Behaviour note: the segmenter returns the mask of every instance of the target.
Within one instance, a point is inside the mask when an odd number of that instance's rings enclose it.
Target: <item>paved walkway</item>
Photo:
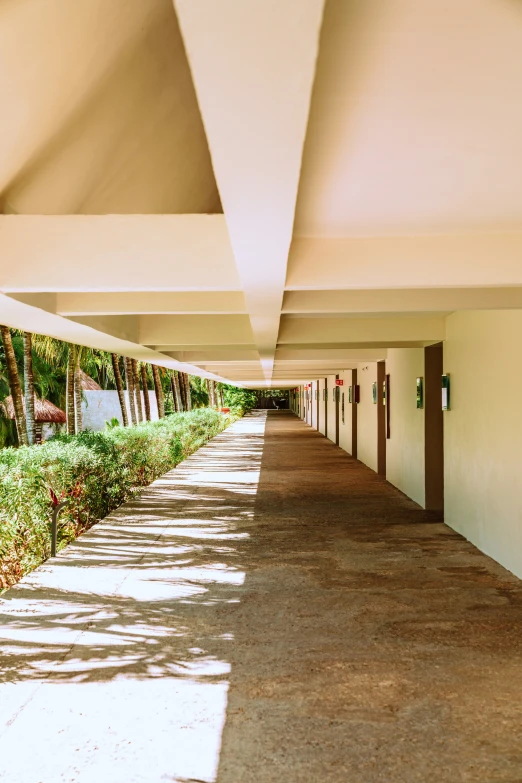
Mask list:
[[[251,416],[239,422],[17,586],[0,599],[0,779],[10,783],[128,783],[170,781],[181,783],[408,783],[412,781],[514,783],[522,781],[522,584],[439,522],[428,522],[420,508],[289,413],[272,413]]]

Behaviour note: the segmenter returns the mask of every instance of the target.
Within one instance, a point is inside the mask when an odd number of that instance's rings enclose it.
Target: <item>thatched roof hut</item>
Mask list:
[[[35,396],[35,421],[40,424],[45,423],[57,423],[61,424],[66,423],[66,413],[60,409],[48,400],[42,400]],[[12,420],[16,419],[12,397],[8,396],[3,402],[3,408],[5,412],[5,416]],[[24,412],[25,410],[25,399],[23,398]]]
[[[82,370],[81,371],[81,386],[83,390],[102,391],[102,387]]]
[[[41,443],[42,439],[42,424],[62,424],[66,423],[66,413],[60,409],[48,400],[42,400],[35,396],[35,443]],[[8,396],[3,402],[0,402],[0,412],[8,419],[15,420],[15,412],[12,397]],[[25,413],[25,398],[22,397],[24,411]]]

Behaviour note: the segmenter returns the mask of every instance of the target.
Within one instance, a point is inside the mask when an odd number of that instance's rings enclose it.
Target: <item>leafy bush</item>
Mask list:
[[[141,424],[130,428],[116,427],[100,432],[84,432],[76,436],[60,435],[39,446],[0,449],[0,589],[10,585],[48,557],[50,552],[50,522],[52,514],[51,489],[59,499],[63,494],[70,502],[60,515],[59,548],[63,546],[115,509],[139,490],[186,458],[238,417],[233,411],[228,417],[207,408],[171,415],[159,421]]]

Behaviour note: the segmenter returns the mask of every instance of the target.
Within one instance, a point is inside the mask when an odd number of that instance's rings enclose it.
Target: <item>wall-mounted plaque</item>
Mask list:
[[[377,404],[377,382],[374,382],[372,385],[372,399],[374,404]]]
[[[353,387],[349,385],[348,390],[348,403],[352,404],[352,396],[353,392],[352,391]]]
[[[450,378],[449,374],[442,375],[442,410],[446,411],[450,411]]]
[[[346,393],[342,392],[341,397],[341,404],[342,420],[343,425],[345,422],[345,394]]]
[[[417,377],[416,382],[416,405],[417,409],[423,409],[424,405],[424,394],[423,381],[423,377]]]

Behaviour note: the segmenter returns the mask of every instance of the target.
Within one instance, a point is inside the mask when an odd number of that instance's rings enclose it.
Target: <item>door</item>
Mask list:
[[[379,475],[386,476],[386,415],[385,396],[384,392],[386,379],[385,361],[381,361],[377,363],[377,429],[378,433],[377,454],[378,471]]]
[[[424,352],[425,366],[424,394],[425,434],[425,509],[437,512],[443,518],[444,502],[444,449],[441,381],[443,372],[443,343],[426,347]]]
[[[336,385],[335,392],[335,444],[339,447],[339,426],[340,404],[340,397],[341,387]],[[339,376],[338,374],[335,376],[336,380],[339,380]]]
[[[357,385],[357,369],[352,369],[352,384],[351,397],[352,401],[351,406],[352,438],[352,456],[357,460],[357,405],[355,401],[356,396],[355,392]]]

